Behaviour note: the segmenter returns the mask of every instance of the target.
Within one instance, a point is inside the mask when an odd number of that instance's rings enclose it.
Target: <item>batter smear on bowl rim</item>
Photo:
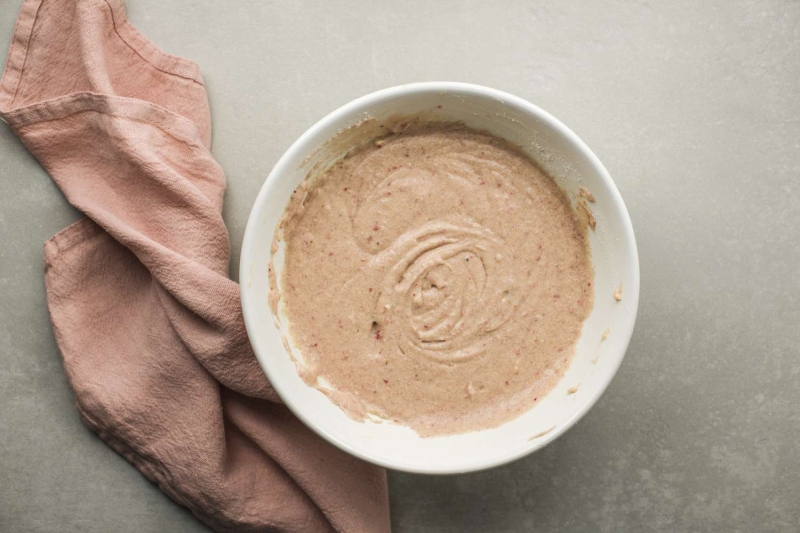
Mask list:
[[[502,139],[455,124],[417,124],[357,149],[311,183],[305,182],[294,193],[280,226],[286,246],[279,296],[283,302],[300,375],[305,382],[322,390],[349,415],[357,420],[378,417],[411,427],[422,436],[445,435],[495,427],[529,410],[553,388],[567,370],[584,321],[593,306],[593,275],[586,234],[565,193],[526,154]]]

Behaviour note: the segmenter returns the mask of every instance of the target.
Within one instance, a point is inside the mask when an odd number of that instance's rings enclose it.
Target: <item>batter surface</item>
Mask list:
[[[494,427],[525,412],[551,390],[567,369],[583,324],[593,305],[592,270],[584,228],[579,222],[564,192],[525,155],[503,140],[456,125],[415,125],[357,150],[311,184],[304,183],[294,194],[282,222],[286,251],[280,296],[285,302],[290,335],[303,356],[297,367],[305,382],[322,390],[349,415],[360,420],[371,414],[409,426],[425,437]]]

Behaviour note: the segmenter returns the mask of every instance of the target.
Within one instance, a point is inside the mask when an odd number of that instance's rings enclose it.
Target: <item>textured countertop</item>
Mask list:
[[[199,62],[208,85],[214,125],[214,153],[230,180],[224,214],[232,239],[234,274],[248,212],[265,176],[286,148],[318,118],[353,98],[381,88],[412,81],[451,80],[485,84],[526,98],[557,116],[581,136],[606,165],[627,203],[639,243],[642,278],[639,318],[625,362],[603,398],[579,424],[551,446],[514,464],[479,474],[439,478],[389,473],[394,531],[399,532],[675,532],[798,532],[800,521],[800,145],[800,3],[787,1],[703,2],[561,2],[393,1],[349,2],[342,0],[278,2],[227,2],[216,0],[127,0],[131,21],[164,50]],[[79,216],[8,128],[0,123],[0,532],[208,532],[83,426],[75,410],[48,319],[43,286],[42,243]],[[0,46],[4,54],[22,0],[0,0]]]

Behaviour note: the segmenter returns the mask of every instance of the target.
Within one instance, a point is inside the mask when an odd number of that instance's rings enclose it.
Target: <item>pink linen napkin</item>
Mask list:
[[[171,497],[216,530],[227,532],[297,531],[389,532],[389,517],[385,471],[363,463],[329,445],[308,430],[282,406],[256,362],[243,325],[237,284],[228,279],[229,242],[221,211],[226,176],[210,154],[210,115],[203,81],[196,64],[161,52],[128,23],[120,0],[24,0],[0,86],[0,115],[50,174],[70,203],[88,216],[47,241],[44,252],[47,299],[55,334],[80,414],[87,425]]]

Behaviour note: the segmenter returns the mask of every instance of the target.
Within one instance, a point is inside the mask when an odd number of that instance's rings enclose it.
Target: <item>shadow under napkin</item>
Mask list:
[[[358,461],[321,440],[282,407],[255,360],[242,321],[238,286],[227,278],[229,242],[221,211],[226,176],[210,154],[210,115],[203,81],[196,64],[161,52],[128,23],[120,0],[26,0],[22,7],[0,87],[0,115],[45,168],[71,204],[88,216],[54,236],[45,246],[45,280],[52,323],[78,409],[87,425],[166,493],[218,531],[301,531],[388,532],[389,516],[385,471]]]

